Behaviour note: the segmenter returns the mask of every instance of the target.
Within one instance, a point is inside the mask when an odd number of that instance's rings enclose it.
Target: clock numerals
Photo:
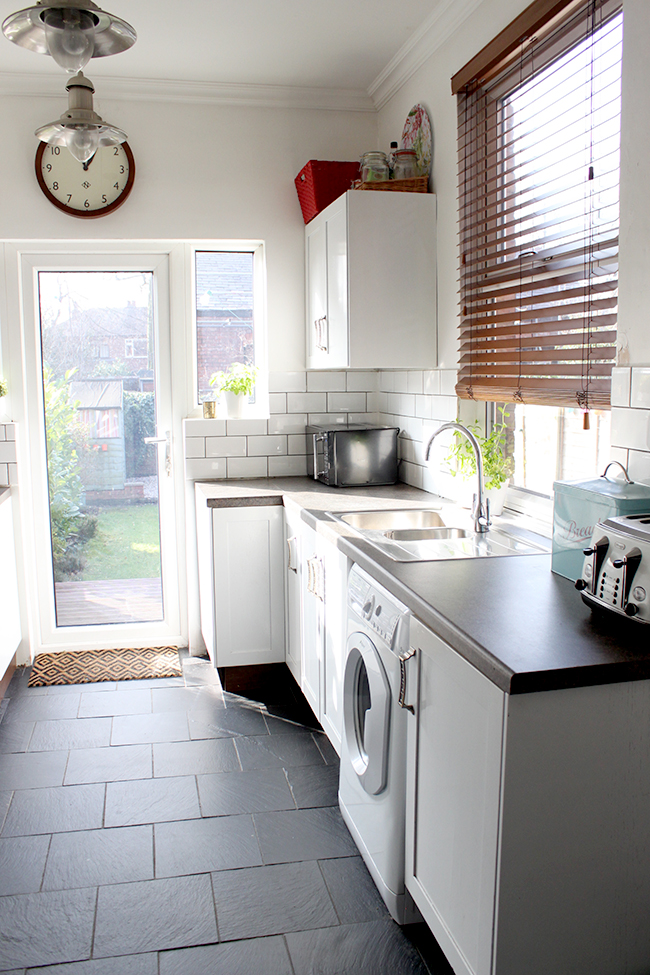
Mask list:
[[[132,153],[127,144],[98,150],[93,159],[91,168],[85,167],[67,152],[61,152],[61,147],[41,144],[36,154],[36,174],[42,190],[55,206],[69,214],[81,217],[92,217],[106,214],[120,206],[128,196],[133,185],[135,168]]]

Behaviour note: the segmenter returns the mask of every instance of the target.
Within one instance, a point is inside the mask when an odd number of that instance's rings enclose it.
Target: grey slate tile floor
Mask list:
[[[16,975],[360,975],[453,975],[423,924],[402,931],[390,918],[337,810],[337,756],[299,698],[286,671],[287,700],[275,692],[249,697],[223,690],[210,662],[184,656],[184,678],[28,689],[26,669],[15,674],[0,712],[0,973]]]

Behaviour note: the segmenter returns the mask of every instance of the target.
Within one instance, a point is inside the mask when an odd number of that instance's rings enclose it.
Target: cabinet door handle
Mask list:
[[[296,540],[296,536],[287,539],[288,555],[287,568],[297,573],[297,564],[294,564],[293,557],[293,551],[292,542],[295,546]]]
[[[399,656],[400,664],[400,689],[398,701],[399,706],[413,714],[415,713],[413,706],[406,703],[407,678],[406,667],[406,661],[412,658],[416,652],[415,648],[410,648],[409,650],[401,652]]]
[[[322,351],[328,352],[328,338],[327,317],[325,316],[314,321],[314,324],[316,332],[316,348]]]

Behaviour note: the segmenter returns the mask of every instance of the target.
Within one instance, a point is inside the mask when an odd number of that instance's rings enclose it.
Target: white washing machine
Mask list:
[[[406,772],[406,711],[399,706],[401,673],[400,654],[408,655],[410,610],[355,564],[349,574],[347,644],[343,688],[343,728],[340,768],[339,803],[343,817],[392,916],[400,925],[421,919],[404,885]]]

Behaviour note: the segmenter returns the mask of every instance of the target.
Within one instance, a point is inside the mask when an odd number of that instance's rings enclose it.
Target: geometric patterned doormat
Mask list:
[[[182,676],[177,647],[160,647],[114,649],[95,651],[70,651],[38,654],[34,660],[28,686],[81,684],[108,681],[119,681]]]

